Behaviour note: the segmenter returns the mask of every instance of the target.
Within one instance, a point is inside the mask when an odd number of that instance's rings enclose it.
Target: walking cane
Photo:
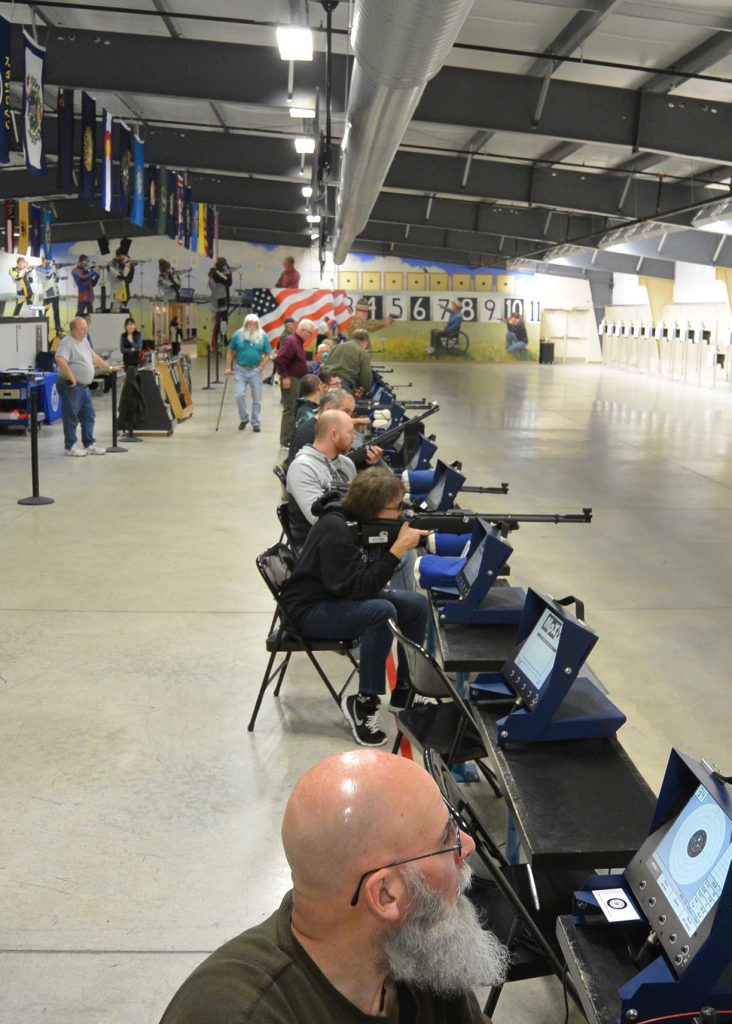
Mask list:
[[[225,398],[226,390],[230,376],[231,375],[227,374],[225,376],[224,386],[216,427],[214,432],[218,432]]]

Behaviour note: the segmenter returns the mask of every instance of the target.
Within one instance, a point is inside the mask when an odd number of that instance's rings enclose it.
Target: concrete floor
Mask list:
[[[278,703],[268,694],[253,736],[245,728],[265,662],[263,640],[272,613],[253,556],[278,537],[274,514],[279,489],[270,468],[278,455],[278,395],[266,389],[263,433],[239,432],[232,394],[218,435],[213,432],[222,388],[202,392],[198,375],[195,414],[169,437],[149,438],[125,454],[78,460],[64,458],[60,423],[41,431],[41,492],[55,498],[54,506],[28,509],[15,502],[30,491],[29,444],[19,436],[0,435],[0,542],[4,583],[0,600],[0,662],[3,822],[0,838],[0,1024],[156,1022],[176,986],[209,950],[270,913],[289,883],[278,835],[281,812],[292,783],[315,759],[353,745],[344,723],[310,670],[297,663]],[[511,483],[509,497],[475,497],[477,508],[516,511],[574,511],[591,504],[596,516],[592,526],[527,526],[513,536],[515,578],[557,595],[574,592],[585,600],[588,622],[600,633],[592,664],[628,718],[621,739],[653,787],[658,787],[670,746],[715,760],[729,773],[729,699],[722,687],[729,672],[732,557],[725,538],[732,511],[731,397],[594,367],[398,365],[392,381],[415,381],[409,397],[435,397],[444,411],[431,421],[443,454],[463,461],[471,484]],[[548,1024],[563,1019],[558,982],[543,980],[509,986],[494,1019]],[[98,401],[98,440],[110,443],[110,405]]]

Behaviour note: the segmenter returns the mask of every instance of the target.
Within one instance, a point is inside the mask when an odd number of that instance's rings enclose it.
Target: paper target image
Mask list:
[[[688,934],[693,934],[717,901],[724,885],[732,856],[732,822],[704,787],[700,786],[684,807],[671,828],[659,844],[654,856],[660,870],[659,885],[671,904]]]

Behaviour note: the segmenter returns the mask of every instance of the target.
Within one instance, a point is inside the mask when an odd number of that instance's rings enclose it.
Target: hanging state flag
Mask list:
[[[36,258],[40,258],[42,243],[42,212],[40,206],[31,203],[30,208],[30,245],[31,255]]]
[[[166,233],[172,239],[176,239],[176,189],[177,175],[175,171],[169,170],[167,174],[167,224]]]
[[[51,209],[43,209],[43,216],[42,237],[41,248],[41,255],[48,260],[52,259],[52,229],[53,215]]]
[[[117,209],[122,216],[127,217],[130,211],[132,184],[133,163],[132,142],[132,134],[128,126],[123,122],[119,120],[118,143],[119,169],[118,182],[118,198]]]
[[[210,205],[207,205],[206,218],[206,255],[213,258],[214,252],[214,242],[215,220],[214,208]]]
[[[183,225],[184,245],[186,249],[191,249],[192,225],[192,203],[191,188],[186,185],[183,192]]]
[[[164,167],[158,168],[158,209],[156,233],[161,235],[166,234],[167,229],[168,207],[168,170]]]
[[[176,230],[175,239],[179,245],[183,245],[184,239],[184,180],[182,174],[177,174],[176,179],[175,211],[176,223]]]
[[[18,229],[19,233],[17,249],[18,254],[24,255],[27,254],[29,246],[29,205],[27,201],[18,201],[17,207],[18,209]]]
[[[103,208],[108,212],[112,211],[113,191],[113,151],[112,144],[113,118],[111,113],[103,108],[102,111],[103,141],[101,175],[101,195]]]
[[[133,141],[132,197],[132,207],[130,217],[132,223],[141,227],[144,223],[145,187],[144,142],[135,134]]]
[[[198,220],[197,247],[196,252],[203,255],[207,254],[206,233],[207,203],[198,202]]]
[[[147,197],[147,227],[152,231],[156,231],[158,215],[158,170],[156,166],[149,166],[147,169],[147,185],[146,189]]]
[[[57,94],[57,186],[60,192],[69,193],[74,192],[73,169],[74,141],[74,91],[70,89],[58,89]]]
[[[10,107],[11,51],[11,24],[4,17],[0,17],[0,157],[0,164],[6,164],[10,162],[10,155],[9,151],[12,129]]]
[[[191,202],[191,233],[189,249],[193,252],[198,252],[198,244],[199,204],[196,202]]]
[[[12,253],[14,249],[14,237],[17,209],[15,200],[4,200],[4,247],[6,252]]]
[[[47,165],[43,142],[43,117],[44,111],[43,78],[46,49],[39,44],[24,29],[25,73],[23,87],[23,138],[27,168],[32,174],[47,175]]]
[[[95,195],[96,126],[96,103],[86,92],[82,92],[81,143],[79,182],[79,198],[90,203],[94,201]]]

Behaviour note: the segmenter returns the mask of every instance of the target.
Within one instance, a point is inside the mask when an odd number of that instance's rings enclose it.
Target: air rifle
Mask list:
[[[392,544],[400,531],[402,524],[406,522],[415,529],[453,534],[470,534],[477,519],[494,524],[503,536],[520,528],[521,523],[545,523],[560,524],[564,523],[587,524],[592,522],[592,509],[585,507],[581,513],[549,514],[520,514],[477,512],[460,509],[454,509],[442,512],[429,512],[406,510],[400,518],[395,520],[374,520],[360,524],[361,543],[366,546],[379,543]]]
[[[439,405],[433,402],[426,409],[415,416],[404,420],[398,425],[376,434],[367,441],[368,444],[373,444],[383,448],[392,444],[396,441],[405,430],[421,422],[428,417],[439,411]]]

